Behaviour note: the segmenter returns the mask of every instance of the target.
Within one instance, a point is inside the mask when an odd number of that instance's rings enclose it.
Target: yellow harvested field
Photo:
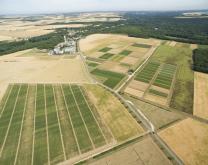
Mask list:
[[[0,41],[3,41],[12,40],[12,37],[1,35],[0,36]]]
[[[167,98],[164,98],[157,95],[155,95],[148,93],[149,94],[145,94],[144,99],[154,102],[158,104],[165,105],[167,105],[167,100],[168,102]]]
[[[123,73],[127,73],[129,68],[124,66],[122,66],[117,62],[109,61],[107,61],[105,62],[99,66],[100,69],[107,70],[114,72]]]
[[[208,74],[201,73],[197,72],[195,72],[194,75],[194,115],[195,115],[202,118],[207,119],[208,119]]]
[[[133,96],[139,97],[143,97],[144,93],[144,91],[138,90],[133,88],[127,87],[124,91],[124,92]]]
[[[184,163],[184,164],[193,165],[207,165],[208,159],[208,125],[192,119],[189,118],[184,120],[177,123],[177,124],[173,125],[166,129],[162,130],[159,134],[161,137],[176,154],[181,158]]]
[[[138,58],[128,56],[126,57],[122,60],[119,62],[127,64],[132,65],[136,64],[138,62]]]
[[[92,165],[139,165],[171,165],[171,163],[165,155],[160,149],[149,136],[137,142],[126,147],[113,152],[113,153],[107,155],[107,154],[100,159],[96,160],[92,163],[89,164]]]
[[[0,95],[1,97],[5,90],[8,83],[64,83],[75,82],[80,83],[85,82],[89,82],[92,80],[87,73],[79,56],[71,59],[67,59],[62,56],[50,56],[46,53],[41,52],[36,50],[27,50],[19,52],[8,55],[2,56],[0,58]]]
[[[32,29],[28,29],[16,30],[0,30],[0,35],[6,37],[8,37],[12,39],[25,38],[38,36],[47,34],[52,32],[55,30],[48,30],[36,28]]]
[[[173,41],[171,41],[169,45],[169,46],[174,47],[175,47],[175,46],[177,42]]]
[[[89,97],[97,108],[98,112],[102,119],[107,125],[110,129],[115,139],[119,142],[124,141],[128,139],[138,135],[144,132],[143,128],[142,128],[130,114],[127,110],[115,96],[110,93],[110,92],[99,86],[89,85],[85,85],[86,91],[87,92]]]
[[[139,81],[133,80],[129,83],[128,87],[139,90],[144,91],[148,88],[149,84]]]
[[[94,34],[88,36],[84,39],[80,40],[80,45],[81,51],[88,55],[92,52],[95,52],[107,46],[115,49],[119,49],[119,47],[121,51],[127,48],[134,50],[143,52],[143,54],[146,50],[143,48],[135,48],[131,46],[132,44],[137,43],[141,43],[151,45],[156,45],[160,44],[160,40],[154,39],[147,39],[130,37],[123,35],[105,34]],[[116,50],[117,53],[120,50]]]
[[[196,44],[190,44],[190,48],[193,50],[198,48],[198,45]]]
[[[53,32],[54,32],[55,29],[62,28],[77,28],[82,27],[87,25],[81,24],[76,24],[52,25],[48,25],[46,24],[54,23],[57,21],[55,20],[52,21],[50,20],[43,21],[31,22],[17,21],[13,20],[15,21],[6,21],[6,22],[1,24],[0,31],[0,41],[9,40],[15,40],[17,39],[28,38],[43,35]]]

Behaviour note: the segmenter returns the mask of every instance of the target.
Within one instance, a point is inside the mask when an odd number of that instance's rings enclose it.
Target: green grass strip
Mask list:
[[[161,92],[153,89],[149,89],[149,93],[151,93],[162,97],[166,97],[165,98],[169,96],[167,95],[169,94]]]

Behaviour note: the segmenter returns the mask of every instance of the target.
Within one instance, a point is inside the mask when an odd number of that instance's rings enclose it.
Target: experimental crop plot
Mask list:
[[[0,110],[0,130],[1,134],[0,139],[0,164],[32,164],[36,165],[43,164],[56,164],[74,157],[77,157],[83,153],[88,154],[89,151],[93,151],[110,143],[112,138],[109,134],[108,129],[103,125],[102,121],[97,119],[97,116],[93,114],[96,109],[87,97],[84,90],[80,86],[74,85],[31,84],[14,84],[9,86],[7,91],[1,103]],[[106,132],[108,135],[106,138]]]

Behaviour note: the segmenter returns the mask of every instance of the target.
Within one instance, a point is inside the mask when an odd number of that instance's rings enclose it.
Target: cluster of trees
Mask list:
[[[107,26],[111,28],[104,29],[100,28],[102,32],[128,34],[126,35],[137,37],[143,37],[147,38],[150,37],[168,40],[174,40],[182,42],[202,44],[208,44],[208,18],[176,18],[182,14],[182,12],[148,12],[144,13],[138,12],[130,12],[128,13],[124,13],[122,17],[125,19],[117,22],[108,23],[104,23],[103,26]]]
[[[8,54],[10,53],[14,53],[14,52],[28,49],[35,48],[35,47],[39,49],[51,49],[59,43],[64,41],[64,37],[63,36],[67,34],[67,30],[65,29],[60,29],[55,32],[49,34],[36,37],[31,38],[27,40],[16,41],[12,42],[0,42],[0,55]]]
[[[208,73],[208,48],[198,48],[200,49],[195,49],[193,52],[193,70],[201,72]]]

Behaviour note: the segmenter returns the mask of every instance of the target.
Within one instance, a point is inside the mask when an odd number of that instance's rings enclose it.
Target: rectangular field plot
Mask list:
[[[100,51],[99,49],[99,52],[107,52],[113,48],[106,47],[104,48],[103,47]]]
[[[156,78],[153,84],[153,85],[161,87],[166,89],[170,89],[172,84],[173,79],[176,71],[176,66],[167,64],[164,64],[162,67],[162,68]]]
[[[111,88],[115,88],[119,82],[126,76],[123,74],[114,72],[108,71],[97,69],[96,69],[91,72],[92,74],[100,77],[104,77],[106,80],[102,83],[105,85]]]
[[[135,43],[131,46],[142,48],[151,48],[153,46],[150,45],[137,43]]]
[[[72,85],[64,84],[66,85],[38,84],[14,84],[9,86],[7,91],[1,103],[0,110],[0,164],[29,164],[33,165],[46,164],[56,164],[72,158],[79,158],[80,155],[84,153],[88,156],[92,150],[111,144],[113,138],[106,127],[95,112],[97,110],[91,102],[82,87],[76,85]]]
[[[151,83],[150,82],[153,78],[160,66],[160,64],[155,62],[150,62],[136,75],[135,80],[140,81],[147,83]]]
[[[111,53],[107,53],[98,58],[103,59],[105,60],[108,59],[113,56],[115,55]]]
[[[119,55],[127,56],[131,53],[133,52],[129,50],[124,50],[118,54],[121,54]]]

